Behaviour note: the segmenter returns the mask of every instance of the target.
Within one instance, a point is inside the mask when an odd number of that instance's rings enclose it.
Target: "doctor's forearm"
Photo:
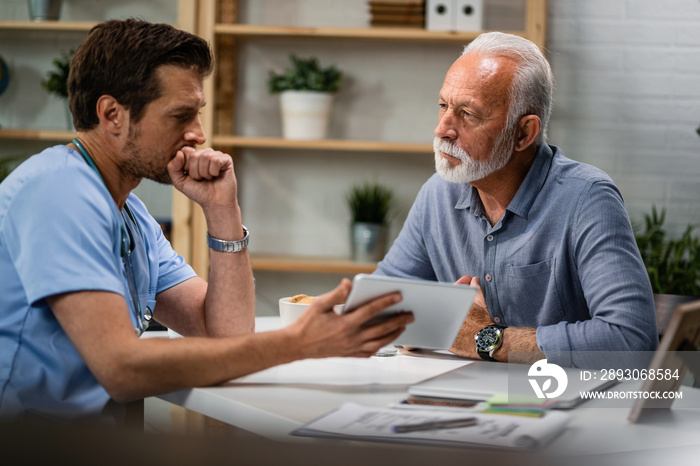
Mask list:
[[[210,269],[205,309],[205,325],[208,336],[230,336],[248,333],[254,331],[255,308],[255,298],[253,274],[247,249],[239,252],[218,252],[210,249]],[[240,211],[237,205],[226,217],[211,212],[207,212],[207,222],[210,236],[230,241],[243,239],[243,230]]]

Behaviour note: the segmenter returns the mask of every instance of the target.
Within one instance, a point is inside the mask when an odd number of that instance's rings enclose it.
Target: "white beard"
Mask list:
[[[433,145],[434,147],[436,172],[447,182],[462,184],[480,180],[501,169],[512,159],[514,143],[513,139],[514,131],[505,131],[500,135],[495,144],[490,157],[485,161],[478,161],[471,158],[467,152],[459,147],[452,141],[435,137]],[[440,154],[441,152],[462,161],[454,167]]]

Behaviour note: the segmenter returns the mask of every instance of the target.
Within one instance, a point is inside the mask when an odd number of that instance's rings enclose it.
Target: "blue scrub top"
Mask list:
[[[91,373],[47,305],[45,298],[60,293],[83,290],[98,290],[114,292],[124,296],[129,308],[133,326],[137,326],[121,253],[120,235],[124,219],[97,173],[90,168],[78,152],[64,146],[54,146],[32,157],[13,172],[0,186],[0,418],[27,416],[74,418],[101,415],[110,398]],[[132,257],[141,307],[152,309],[157,320],[156,297],[158,293],[194,276],[194,271],[172,250],[160,227],[137,197],[131,193],[127,201],[139,226],[131,229],[135,242]],[[100,319],[100,309],[93,309],[84,319]]]

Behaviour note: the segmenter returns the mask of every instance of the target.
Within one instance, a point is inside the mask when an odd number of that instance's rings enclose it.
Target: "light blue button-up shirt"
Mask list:
[[[597,168],[567,159],[556,146],[542,145],[527,176],[499,222],[492,227],[488,221],[477,190],[470,185],[449,183],[434,174],[423,186],[396,241],[378,267],[377,274],[451,282],[465,275],[478,276],[492,320],[500,326],[536,327],[537,345],[551,361],[563,365],[576,365],[576,351],[653,351],[658,344],[653,295],[620,192],[609,177]]]

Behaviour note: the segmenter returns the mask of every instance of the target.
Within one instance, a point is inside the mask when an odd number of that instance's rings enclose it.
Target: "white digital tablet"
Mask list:
[[[381,311],[380,318],[388,316],[400,311],[412,311],[415,319],[392,344],[429,349],[450,349],[477,294],[477,289],[471,286],[422,280],[400,278],[363,274],[359,274],[354,277],[352,289],[341,312],[349,312],[374,299],[393,292],[401,292],[402,301]]]

